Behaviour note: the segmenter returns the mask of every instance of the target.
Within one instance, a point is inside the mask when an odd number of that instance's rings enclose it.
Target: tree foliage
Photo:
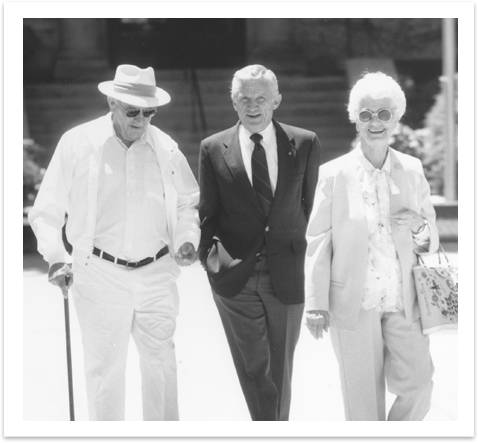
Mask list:
[[[45,172],[45,169],[40,166],[39,161],[39,156],[42,152],[43,148],[30,139],[24,139],[23,144],[23,200],[24,216],[33,204]]]

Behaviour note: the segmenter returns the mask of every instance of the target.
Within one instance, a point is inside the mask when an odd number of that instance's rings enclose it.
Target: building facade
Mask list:
[[[158,18],[130,19],[83,18],[37,19],[24,19],[24,52],[25,82],[51,82],[69,80],[83,81],[97,78],[101,73],[122,63],[129,63],[153,67],[158,70],[197,68],[211,69],[240,67],[250,63],[262,63],[275,71],[307,76],[337,75],[345,71],[345,60],[355,58],[390,58],[406,73],[414,76],[435,75],[441,67],[441,20],[424,18],[400,19],[369,19],[365,18],[343,19],[293,19],[281,18],[259,19],[180,19]]]

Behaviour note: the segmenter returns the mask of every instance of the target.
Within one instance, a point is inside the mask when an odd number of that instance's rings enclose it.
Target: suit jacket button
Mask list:
[[[266,226],[265,231],[268,232],[270,228],[268,227],[270,226]]]

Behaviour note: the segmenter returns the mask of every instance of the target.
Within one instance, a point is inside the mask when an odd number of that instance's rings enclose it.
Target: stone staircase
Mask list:
[[[185,71],[156,71],[157,84],[171,94],[172,100],[169,104],[159,108],[152,122],[175,139],[188,160],[194,173],[197,174],[199,143],[204,137],[232,126],[237,122],[237,115],[232,107],[229,90],[232,70],[197,70],[197,76],[207,129],[202,128],[197,95],[194,91],[191,72]],[[273,115],[278,121],[308,129],[317,133],[321,142],[325,162],[348,151],[355,134],[354,125],[348,122],[346,107],[348,96],[348,85],[345,78],[334,77],[307,78],[279,75],[279,87],[283,98],[280,106]],[[50,84],[25,85],[24,92],[30,135],[37,143],[46,148],[45,163],[47,163],[62,133],[79,124],[105,114],[108,110],[106,99],[97,89],[97,83],[63,84]],[[115,77],[113,71],[108,79]]]

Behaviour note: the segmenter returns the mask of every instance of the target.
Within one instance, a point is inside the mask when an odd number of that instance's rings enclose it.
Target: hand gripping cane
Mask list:
[[[64,301],[65,328],[66,336],[66,343],[67,363],[68,377],[69,399],[69,403],[70,421],[75,421],[74,410],[73,383],[72,371],[71,350],[70,331],[69,312],[68,289],[69,275],[65,276],[65,281],[66,287],[62,290]]]

